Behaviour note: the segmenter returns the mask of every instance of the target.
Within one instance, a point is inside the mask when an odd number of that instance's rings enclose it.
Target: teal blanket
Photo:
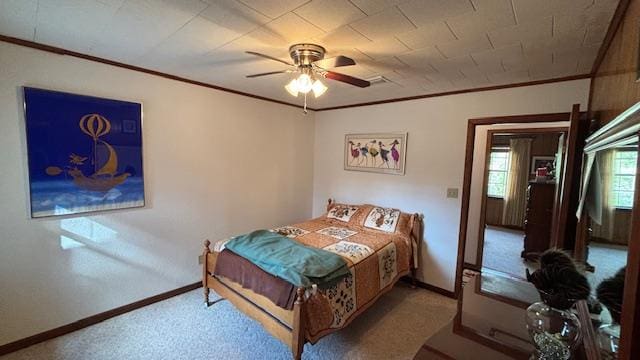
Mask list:
[[[263,270],[273,275],[281,278],[299,287],[309,287],[314,284],[324,288],[332,285],[349,274],[348,265],[342,257],[329,251],[307,246],[279,234],[265,230],[258,230],[247,234],[236,237],[226,243],[225,247],[240,256],[245,258]]]

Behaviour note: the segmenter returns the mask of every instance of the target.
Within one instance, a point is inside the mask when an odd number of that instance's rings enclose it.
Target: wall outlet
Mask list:
[[[447,198],[458,198],[458,188],[447,188]]]
[[[198,264],[202,265],[204,261],[204,257],[203,255],[199,255],[198,258]]]

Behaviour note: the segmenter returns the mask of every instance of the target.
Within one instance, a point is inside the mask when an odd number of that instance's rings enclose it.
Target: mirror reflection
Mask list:
[[[629,239],[635,182],[635,178],[637,158],[637,145],[605,150],[597,153],[586,203],[589,225],[586,242],[586,249],[584,254],[585,268],[589,272],[588,276],[594,285],[599,284],[604,279],[612,276],[621,268],[626,265],[628,243]]]
[[[577,315],[576,300],[585,300],[584,310],[591,318],[602,357],[615,359],[619,336],[619,325],[633,205],[638,152],[637,141],[599,151],[593,155],[592,166],[584,171],[591,174],[582,193],[582,209],[573,247],[555,254],[554,223],[560,199],[565,153],[566,127],[541,129],[495,129],[487,131],[483,166],[473,168],[480,169],[481,201],[471,202],[469,213],[477,212],[476,225],[467,233],[460,327],[466,331],[481,335],[513,355],[531,353],[534,335],[526,333],[527,308],[536,303],[544,305],[550,301],[552,310],[558,308],[563,316]],[[562,267],[575,269],[570,271],[573,280],[559,279],[569,273],[557,273]],[[567,294],[578,294],[576,299],[569,299]],[[548,324],[558,323],[556,318]],[[575,350],[569,346],[569,353]]]
[[[479,236],[482,255],[482,267],[524,279],[526,269],[535,270],[535,261],[541,253],[551,247],[551,234],[553,214],[559,184],[557,175],[558,169],[562,168],[562,150],[564,143],[564,130],[551,128],[547,129],[500,132],[491,132],[489,152],[487,153],[481,223]]]
[[[583,261],[587,278],[592,286],[592,291],[600,308],[591,309],[593,322],[597,334],[596,338],[603,358],[616,359],[620,334],[620,318],[624,288],[624,279],[630,235],[637,166],[638,144],[634,144],[609,148],[596,153],[584,202],[584,216],[587,227],[586,234],[577,242],[575,252],[577,258]]]

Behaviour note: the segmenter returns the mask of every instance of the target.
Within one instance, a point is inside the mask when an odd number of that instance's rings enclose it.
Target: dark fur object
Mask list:
[[[619,324],[621,315],[623,297],[626,266],[618,271],[615,275],[602,281],[598,286],[596,290],[596,294],[598,299],[609,311],[615,323]]]
[[[554,249],[546,250],[539,258],[540,268],[532,273],[526,270],[527,279],[536,287],[540,294],[542,301],[555,308],[563,310],[569,309],[576,301],[589,298],[591,288],[585,276],[577,270],[576,264],[571,257],[562,251]]]
[[[553,249],[549,249],[541,254],[539,260],[540,267],[543,268],[551,266],[557,266],[569,269],[577,270],[576,264],[570,255],[565,252],[561,250]]]

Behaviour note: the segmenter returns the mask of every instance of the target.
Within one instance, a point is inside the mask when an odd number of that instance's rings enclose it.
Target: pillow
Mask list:
[[[365,219],[364,224],[365,227],[382,231],[390,233],[394,233],[398,224],[401,214],[400,210],[389,208],[373,207]]]
[[[358,211],[359,207],[351,205],[340,204],[336,204],[331,207],[327,214],[327,218],[335,219],[341,221],[345,222],[349,222],[354,214]]]

